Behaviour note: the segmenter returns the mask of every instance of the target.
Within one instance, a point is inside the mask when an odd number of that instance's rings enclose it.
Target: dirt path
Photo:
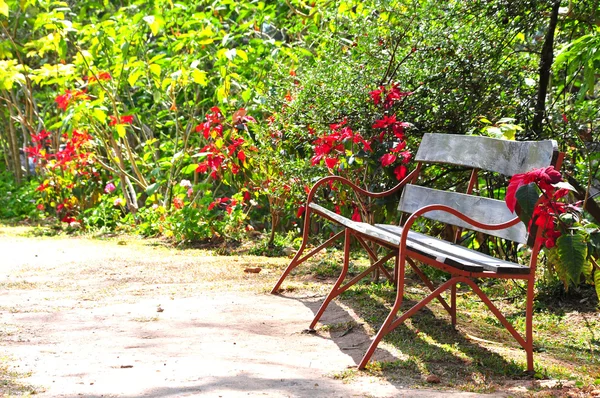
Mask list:
[[[51,397],[164,397],[187,396],[231,397],[244,396],[289,397],[388,397],[396,396],[427,397],[450,395],[469,397],[478,394],[411,390],[374,377],[360,376],[346,380],[342,377],[349,367],[354,367],[370,338],[358,328],[343,336],[338,332],[314,334],[302,334],[317,308],[317,297],[291,297],[274,296],[266,293],[286,260],[255,257],[219,257],[197,250],[182,251],[153,246],[143,241],[102,241],[78,238],[24,238],[5,228],[0,230],[0,337],[2,348],[0,393],[7,395],[35,394]],[[324,322],[339,323],[353,321],[352,312],[333,304],[325,315]],[[245,274],[244,266],[263,266],[261,274]]]

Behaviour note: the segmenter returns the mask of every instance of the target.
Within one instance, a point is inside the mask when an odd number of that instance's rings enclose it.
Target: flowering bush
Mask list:
[[[556,273],[567,289],[570,283],[578,285],[583,274],[586,281],[596,285],[596,291],[600,299],[600,270],[595,259],[600,253],[600,235],[598,226],[586,220],[580,202],[568,203],[569,191],[573,188],[568,184],[563,182],[561,174],[551,166],[546,168],[536,169],[526,173],[514,175],[510,180],[505,199],[508,208],[514,212],[518,205],[520,209],[519,216],[532,234],[534,226],[541,229],[540,233],[543,245],[547,258],[547,266],[550,272]]]
[[[391,112],[392,105],[413,93],[409,92],[402,92],[396,83],[387,88],[383,86],[369,93],[372,102],[381,115],[371,126],[372,130],[364,135],[351,129],[346,117],[340,122],[329,126],[330,132],[317,137],[312,143],[314,154],[311,158],[312,166],[324,163],[328,170],[340,174],[344,174],[352,180],[356,181],[357,176],[367,170],[370,174],[380,167],[385,169],[393,166],[393,174],[397,180],[401,180],[406,174],[406,164],[411,160],[411,154],[406,148],[405,129],[412,126],[408,123],[397,120],[397,115]],[[308,127],[309,133],[314,136],[316,134],[314,128]]]
[[[31,135],[32,146],[26,147],[25,152],[33,161],[43,180],[35,190],[40,193],[41,198],[38,204],[38,210],[53,211],[61,221],[70,224],[79,222],[81,212],[97,203],[102,185],[102,177],[95,164],[92,149],[91,137],[88,133],[75,130],[70,134],[65,133],[60,136],[61,140],[57,150],[53,144],[50,132],[43,130],[39,133]]]

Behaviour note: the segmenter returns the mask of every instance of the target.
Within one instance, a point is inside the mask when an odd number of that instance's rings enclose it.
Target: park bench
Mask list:
[[[558,169],[564,157],[553,140],[520,142],[494,139],[486,137],[440,134],[425,134],[415,156],[416,168],[391,190],[378,193],[368,192],[340,176],[329,176],[318,181],[309,192],[307,200],[302,245],[271,292],[277,293],[285,279],[294,268],[343,236],[345,240],[342,269],[339,277],[310,324],[312,330],[330,302],[336,297],[374,270],[379,270],[394,282],[397,290],[394,304],[358,366],[360,370],[366,366],[381,339],[433,300],[437,299],[448,312],[452,325],[456,325],[456,300],[457,284],[468,285],[480,298],[526,352],[528,372],[533,370],[533,338],[532,321],[536,264],[541,242],[538,231],[529,236],[526,228],[516,215],[509,211],[504,201],[477,195],[477,186],[482,171],[497,173],[508,177],[551,165]],[[397,211],[405,215],[399,225],[373,224],[351,220],[314,202],[318,188],[337,182],[348,185],[356,194],[371,200],[401,193]],[[519,333],[478,286],[477,281],[484,278],[522,280],[526,282],[526,319],[524,336]],[[531,247],[530,263],[526,266],[491,256],[456,243],[468,230],[486,234],[491,239],[502,240],[511,244],[525,244]],[[465,193],[448,190],[439,190],[419,185],[419,178],[426,166],[435,164],[470,169],[470,175]],[[406,264],[410,266],[431,292],[414,306],[398,316],[403,299]],[[309,237],[311,215],[322,217],[340,227],[341,231],[305,255]],[[455,238],[451,241],[413,231],[412,226],[420,216],[452,226]],[[352,238],[357,240],[370,257],[371,266],[344,284],[348,270]],[[419,264],[426,264],[449,273],[449,279],[438,286],[434,285],[420,268]],[[386,270],[385,263],[395,257],[395,266],[393,272]],[[445,298],[440,295],[449,290]]]

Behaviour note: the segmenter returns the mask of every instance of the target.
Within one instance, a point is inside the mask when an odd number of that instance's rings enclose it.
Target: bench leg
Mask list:
[[[302,255],[306,247],[308,240],[308,229],[305,225],[305,230],[303,234],[303,238],[302,243],[298,251],[282,274],[277,282],[271,291],[271,294],[276,294],[279,290],[281,285],[290,272],[294,269],[299,265],[319,252],[323,249],[331,245],[344,234],[344,230],[338,233],[329,239],[325,242],[314,249],[307,254],[303,256]]]
[[[535,280],[533,276],[526,282],[528,283],[527,290],[526,317],[526,335],[525,337],[526,347],[524,347],[526,351],[527,361],[527,371],[534,371],[533,352],[533,326],[532,322],[533,314],[534,288],[534,284]]]
[[[308,329],[314,329],[318,321],[327,307],[331,300],[341,293],[338,289],[344,280],[348,271],[349,265],[350,245],[352,236],[349,229],[345,229],[344,234],[345,235],[344,252],[343,266],[340,275],[331,290],[327,297],[326,297],[310,325]]]
[[[396,258],[396,264],[395,268],[397,292],[395,301],[390,312],[374,338],[358,366],[358,369],[364,369],[372,356],[382,338],[391,330],[390,326],[396,317],[396,315],[399,310],[403,300],[405,268],[405,256],[400,254]]]
[[[450,294],[451,294],[450,304],[451,312],[450,310],[451,322],[453,327],[456,327],[457,320],[456,315],[456,287],[457,289],[456,283],[451,286],[451,290]]]

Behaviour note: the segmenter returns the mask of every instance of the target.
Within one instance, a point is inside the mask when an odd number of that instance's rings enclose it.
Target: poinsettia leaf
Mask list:
[[[553,184],[555,188],[560,189],[566,189],[575,192],[577,191],[572,185],[565,181],[560,181],[559,183]]]
[[[558,251],[561,267],[563,267],[569,280],[571,280],[574,284],[578,284],[586,261],[587,253],[587,245],[583,236],[578,234],[572,235],[561,235],[557,240],[556,244]]]
[[[519,218],[528,226],[534,211],[535,206],[539,198],[540,194],[539,189],[535,183],[532,183],[519,187],[515,195],[520,208]]]
[[[593,280],[592,278],[592,274],[594,269],[592,264],[590,261],[586,261],[582,269],[582,272],[587,282],[588,281],[589,282]]]

